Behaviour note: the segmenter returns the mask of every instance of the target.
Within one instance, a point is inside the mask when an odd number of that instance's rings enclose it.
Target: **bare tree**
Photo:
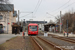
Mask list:
[[[66,23],[67,25],[66,20],[68,20],[68,26],[69,32],[73,31],[74,33],[75,29],[73,29],[75,26],[75,14],[73,13],[68,12],[66,13],[60,18],[63,19],[62,21],[63,25],[63,29],[66,30]],[[55,18],[57,19],[59,25],[60,22],[60,19],[59,17]]]
[[[54,23],[51,19],[49,22],[50,23]]]

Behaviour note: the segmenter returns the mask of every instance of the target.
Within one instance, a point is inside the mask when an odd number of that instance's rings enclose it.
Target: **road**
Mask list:
[[[20,34],[16,34],[18,35],[12,34],[0,34],[0,44],[4,43],[5,41],[6,43],[6,40],[10,39],[10,38],[18,36],[23,36]]]
[[[4,43],[5,41],[6,43],[6,40],[13,38],[11,37],[22,36],[22,31],[21,33],[16,35],[14,34],[0,34],[0,44]],[[25,32],[25,36],[28,36],[27,32]]]
[[[14,34],[0,34],[0,44],[4,43],[5,41],[6,43],[6,40],[13,38],[11,37],[22,36],[22,31],[21,33],[16,35]],[[25,32],[25,36],[28,36],[28,34],[29,33]],[[38,34],[38,36],[39,36],[39,35]]]

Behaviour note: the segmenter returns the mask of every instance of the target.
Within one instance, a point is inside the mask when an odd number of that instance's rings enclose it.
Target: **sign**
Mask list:
[[[9,22],[8,24],[10,24]]]
[[[15,24],[14,22],[13,25]]]
[[[2,17],[4,16],[0,15],[0,20],[4,18]]]
[[[59,24],[62,25],[62,23]]]
[[[55,26],[58,27],[58,25]]]

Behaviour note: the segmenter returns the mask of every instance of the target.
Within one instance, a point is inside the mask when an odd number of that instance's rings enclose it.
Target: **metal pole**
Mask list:
[[[7,35],[8,33],[8,17],[7,19]]]
[[[23,31],[25,31],[25,23],[26,25],[25,20],[24,18],[23,25]]]
[[[22,26],[22,18],[21,20],[21,28]]]
[[[8,19],[9,15],[9,10],[8,12],[7,23],[7,35],[8,33],[8,24],[9,20],[8,22],[9,17]]]
[[[18,12],[18,25],[20,25],[19,22],[19,9]],[[19,34],[20,32],[20,27],[19,29]]]
[[[44,34],[45,32],[45,19],[44,21]]]
[[[44,21],[44,26],[45,24],[45,19]]]
[[[56,33],[57,31],[57,22],[56,24]]]
[[[18,26],[19,24],[19,9],[18,11]]]
[[[68,20],[66,20],[67,26],[67,38],[68,36]]]
[[[60,34],[61,32],[61,10],[60,12]]]

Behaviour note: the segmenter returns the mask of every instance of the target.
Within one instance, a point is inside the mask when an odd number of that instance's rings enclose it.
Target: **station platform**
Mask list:
[[[58,35],[56,36],[66,37],[67,37],[67,33],[65,33],[65,36],[64,35],[63,33],[58,33],[46,32],[49,34]],[[69,33],[68,36],[69,37],[75,37],[75,34],[73,34]]]
[[[28,36],[28,34],[29,33],[25,32],[25,36]],[[20,32],[19,36],[22,36],[22,32]]]

